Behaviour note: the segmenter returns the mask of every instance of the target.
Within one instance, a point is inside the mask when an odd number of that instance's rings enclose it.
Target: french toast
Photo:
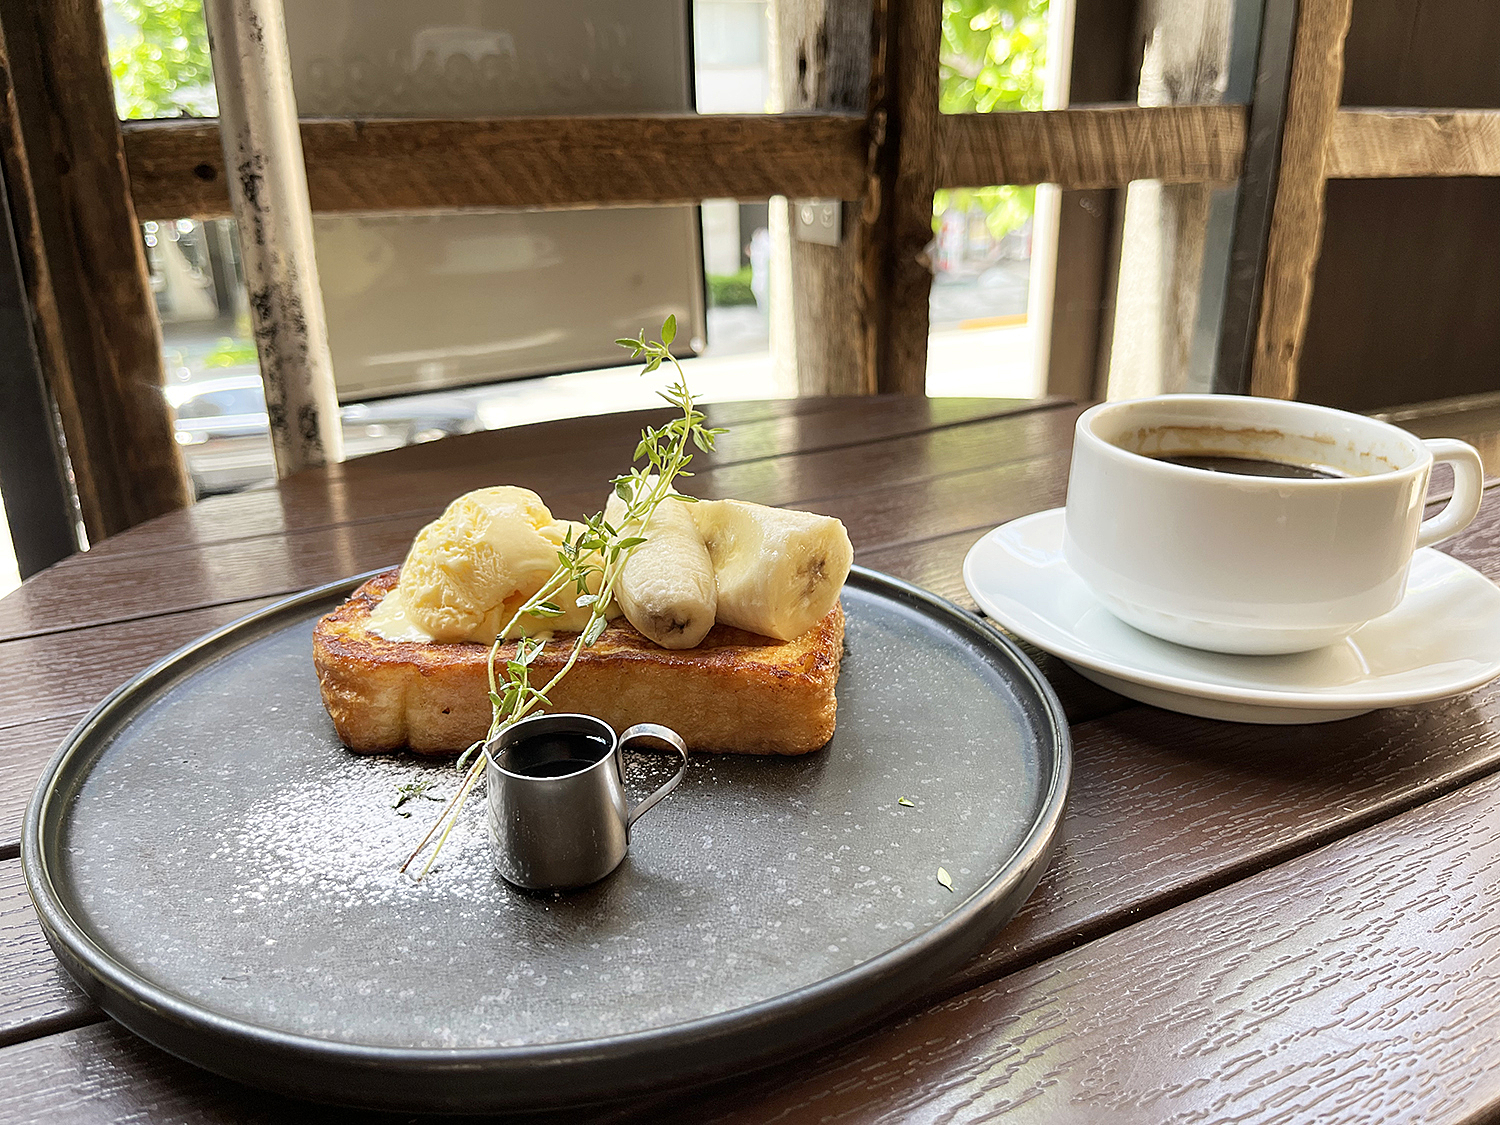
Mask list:
[[[832,737],[836,716],[835,690],[843,649],[844,615],[838,603],[805,634],[785,643],[717,623],[694,649],[667,650],[646,639],[622,617],[612,622],[592,647],[583,648],[570,673],[549,693],[551,713],[578,712],[598,716],[620,731],[638,722],[661,723],[678,732],[692,750],[792,756],[818,750]],[[323,700],[343,744],[356,752],[386,752],[406,747],[423,754],[459,752],[485,736],[491,720],[486,644],[391,641],[366,629],[370,613],[398,583],[398,568],[365,581],[343,604],[319,620],[314,632],[314,658]],[[564,665],[575,634],[559,634],[531,663],[530,683],[540,687]],[[515,654],[513,642],[501,647],[500,664]]]

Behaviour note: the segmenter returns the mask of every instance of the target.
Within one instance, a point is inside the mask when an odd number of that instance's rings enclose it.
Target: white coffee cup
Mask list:
[[[1064,549],[1067,563],[1114,614],[1141,631],[1181,644],[1219,652],[1265,654],[1305,651],[1335,642],[1401,602],[1414,549],[1444,540],[1469,524],[1480,508],[1483,466],[1473,447],[1453,439],[1422,440],[1390,424],[1329,408],[1283,400],[1227,395],[1174,395],[1096,405],[1078,418],[1067,501]],[[1325,479],[1249,476],[1190,467],[1157,459],[1175,454],[1233,456],[1312,466],[1347,475]],[[1424,521],[1422,514],[1433,461],[1453,464],[1454,495],[1440,513]]]

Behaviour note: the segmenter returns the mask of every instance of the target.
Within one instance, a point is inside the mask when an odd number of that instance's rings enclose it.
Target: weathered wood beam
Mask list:
[[[1380,108],[1340,109],[1333,121],[1327,172],[1329,178],[1344,179],[1410,177],[1500,176],[1500,109],[1419,110]]]
[[[301,129],[313,209],[324,213],[527,206],[569,207],[686,203],[708,198],[763,199],[774,194],[856,199],[866,195],[870,134],[864,115],[841,111],[761,115],[655,115],[439,120],[303,119]],[[1176,183],[1232,181],[1238,176],[1245,146],[1245,107],[1222,105],[1163,106],[1108,105],[1031,113],[937,115],[934,94],[929,147],[934,164],[935,187],[1048,182],[1070,189],[1108,188],[1146,177]],[[225,218],[230,211],[216,121],[212,120],[124,122],[125,149],[136,210],[144,218]]]
[[[1155,179],[1167,183],[1231,182],[1239,176],[1245,149],[1246,107],[1230,105],[1138,106],[1111,105],[1039,112],[948,115],[941,118],[937,133],[937,187],[953,187],[1010,184],[1053,183],[1071,191],[1121,186],[1137,179]]]
[[[835,246],[796,239],[796,213],[791,213],[787,233],[796,375],[798,395],[874,394],[877,381],[874,324],[878,318],[879,286],[866,275],[878,267],[878,256],[870,255],[878,207],[866,208],[855,195],[842,210],[841,239]],[[871,87],[882,81],[880,16],[884,4],[877,4],[873,21],[870,0],[778,0],[771,6],[775,27],[772,74],[781,109],[796,111],[864,113],[867,107],[881,103]],[[871,198],[867,185],[858,194]]]
[[[764,199],[773,194],[856,199],[864,193],[867,141],[864,115],[826,114],[541,117],[467,120],[303,120],[301,128],[311,205],[319,213],[542,206],[561,208],[619,204],[694,203],[706,198]],[[137,211],[150,218],[224,218],[230,211],[216,121],[125,123],[126,154]]]
[[[0,18],[8,53],[5,85],[14,95],[16,136],[7,140],[7,175],[23,169],[31,184],[30,201],[16,213],[20,258],[36,320],[39,352],[62,419],[82,516],[92,541],[189,503],[190,495],[170,409],[163,395],[161,338],[126,168],[112,85],[100,0],[0,0]]]
[[[932,264],[928,248],[933,240],[933,204],[943,116],[939,111],[939,54],[941,42],[941,0],[892,0],[891,42],[887,55],[890,96],[889,139],[895,150],[895,172],[888,199],[883,203],[883,221],[888,222],[885,308],[880,334],[878,389],[882,392],[925,394]]]
[[[1350,25],[1352,0],[1305,0],[1299,5],[1275,199],[1268,242],[1258,329],[1251,370],[1250,393],[1272,397],[1295,398],[1297,387],[1296,374],[1310,307],[1314,272],[1321,247],[1324,213],[1324,194],[1332,130],[1343,85],[1343,43]]]

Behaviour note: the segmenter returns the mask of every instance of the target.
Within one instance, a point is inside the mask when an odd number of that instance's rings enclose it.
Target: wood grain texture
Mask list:
[[[1477,109],[1436,111],[1366,108],[1341,109],[1334,117],[1327,166],[1328,178],[1362,178],[1484,176],[1500,176],[1500,110]]]
[[[22,877],[20,860],[13,858],[0,861],[0,947],[7,952],[3,963],[4,985],[0,989],[0,1047],[96,1021],[104,1015],[74,984],[48,948]]]
[[[0,156],[11,223],[33,341],[59,423],[69,442],[87,442],[83,412],[79,401],[42,224],[42,212],[26,146],[26,136],[15,89],[19,76],[4,38],[5,8],[0,4]],[[81,512],[86,497],[92,526],[101,528],[99,485],[94,479],[94,465],[83,455],[71,466],[73,494]],[[23,57],[28,39],[21,39]],[[56,442],[56,434],[48,433],[48,440]]]
[[[1500,583],[1500,484],[1491,483],[1486,489],[1480,510],[1475,519],[1460,535],[1443,542],[1438,549],[1466,563],[1491,580]]]
[[[890,0],[893,15],[888,61],[890,104],[887,137],[894,150],[894,178],[882,209],[883,239],[888,257],[884,268],[885,290],[878,379],[880,391],[925,395],[930,295],[933,267],[929,246],[933,241],[933,194],[936,187],[942,116],[938,108],[938,82],[942,0]]]
[[[1168,183],[1230,183],[1239,176],[1245,149],[1246,107],[1223,105],[1136,106],[1112,105],[1037,112],[945,115],[940,119],[937,146],[937,187],[957,187],[1011,184],[1053,183],[1065,189],[1082,190],[1122,186],[1136,179],[1156,179]]]
[[[400,564],[417,532],[462,490],[450,475],[437,476],[431,508],[392,518],[219,543],[193,550],[100,558],[91,568],[53,569],[0,605],[0,613],[13,641],[68,637],[80,629],[153,618],[158,614],[293,592],[372,569]],[[1062,502],[1067,453],[1040,455],[1018,462],[925,475],[919,451],[912,453],[904,474],[888,473],[880,488],[840,492],[836,481],[797,473],[798,466],[755,464],[729,467],[720,474],[733,483],[724,488],[706,472],[692,482],[695,492],[710,498],[721,493],[760,503],[791,504],[844,519],[858,551],[875,551],[910,538],[927,538],[981,525],[988,526]],[[545,498],[556,516],[579,519],[600,508],[603,496],[596,480],[583,490],[547,492]],[[851,479],[866,462],[843,454]],[[967,447],[978,460],[982,436]]]
[[[67,358],[46,369],[65,429],[83,517],[92,541],[189,503],[187,479],[162,386],[161,338],[126,172],[107,53],[100,0],[62,0],[47,4],[2,0],[0,9],[10,70],[4,77],[13,94],[34,208],[25,211],[31,271],[27,287],[38,303],[43,359]],[[40,270],[37,252],[46,254],[46,274]],[[18,171],[19,160],[11,159],[7,171]]]
[[[858,199],[863,193],[867,144],[863,115],[821,113],[773,115],[670,115],[517,117],[461,120],[303,119],[301,129],[311,204],[315,212],[365,212],[533,206],[554,208],[699,202],[706,197],[762,200],[774,194]],[[156,121],[125,124],[125,152],[136,211],[144,218],[210,218],[230,215],[217,123],[210,121]]]
[[[869,180],[880,157],[879,137],[866,134],[866,184],[843,206],[841,240],[835,247],[803,241],[788,232],[797,383],[799,395],[874,394],[877,380],[873,312],[874,280],[867,277],[878,209],[878,185],[874,209],[862,205],[859,196],[869,200]],[[868,117],[881,103],[877,91],[883,84],[882,28],[873,36],[880,12],[872,19],[871,0],[789,0],[774,5],[770,16],[774,22],[772,73],[778,111],[857,113]]]
[[[697,1122],[993,1121],[1100,1122],[1233,1121],[1450,1122],[1492,1120],[1500,1099],[1494,995],[1500,991],[1500,935],[1492,911],[1493,870],[1500,861],[1500,779],[1490,778],[1382,824],[943,1004],[755,1088],[692,1105]]]
[[[124,1122],[158,1125],[326,1125],[445,1125],[456,1118],[376,1114],[294,1101],[245,1087],[190,1066],[132,1036],[117,1024],[106,1022],[46,1037],[0,1052],[0,1120],[22,1122],[57,1120],[57,1106],[64,1105],[67,1125],[119,1125]],[[660,1100],[618,1108],[599,1108],[477,1119],[504,1125],[600,1125],[639,1120],[641,1113],[650,1114]]]
[[[0,602],[0,640],[251,597],[285,593],[400,561],[416,531],[457,495],[476,487],[508,482],[535,489],[559,517],[582,518],[601,509],[609,479],[625,466],[638,438],[641,415],[611,417],[587,428],[589,457],[578,457],[576,442],[557,442],[555,427],[545,427],[546,439],[528,448],[528,431],[471,435],[460,458],[443,454],[443,466],[387,476],[354,466],[298,477],[283,489],[212,500],[217,516],[198,525],[197,507],[125,539],[133,548],[80,557],[44,572]],[[861,412],[885,438],[848,444],[850,418],[823,414],[764,420],[737,428],[685,488],[694,493],[791,506],[858,492],[903,488],[914,481],[1040,457],[1068,449],[1077,408],[1049,408],[1015,415],[1012,408],[978,400],[937,400],[920,407],[903,399],[883,399]],[[432,465],[438,443],[428,443],[400,463]],[[953,423],[929,429],[936,417]],[[851,524],[857,546],[864,531]],[[184,531],[202,528],[202,538]]]
[[[18,852],[23,817],[37,780],[46,762],[85,713],[83,705],[75,710],[49,718],[0,727],[0,859],[13,858]]]
[[[972,1120],[1007,1114],[1035,1120],[1294,1119],[1452,1119],[1500,1107],[1500,1083],[1489,1090],[1497,940],[1486,919],[1500,843],[1500,781],[1486,781],[1481,804],[1463,786],[1500,771],[1500,683],[1437,705],[1380,712],[1336,724],[1275,728],[1216,723],[1127,704],[1108,693],[1077,695],[1050,665],[1075,727],[1075,782],[1059,854],[1026,908],[983,954],[937,992],[956,998],[842,1049],[681,1101],[567,1115],[566,1120]],[[708,488],[803,497],[867,532],[859,559],[971,605],[958,577],[963,554],[994,522],[1061,501],[1073,408],[1054,407],[1002,417],[921,400],[873,399],[806,414],[758,414],[738,446],[694,482]],[[325,1121],[327,1111],[251,1092],[178,1063],[105,1023],[44,1035],[94,1014],[60,979],[25,907],[6,891],[19,801],[0,802],[0,1025],[16,1043],[0,1049],[0,1119]],[[55,569],[76,589],[87,588],[91,567],[123,568],[99,589],[138,584],[159,602],[171,592],[150,574],[181,574],[194,556],[227,585],[289,564],[257,550],[383,528],[421,517],[388,510],[470,479],[504,457],[504,435],[476,435],[296,478],[267,493],[226,498],[196,526],[175,515],[127,534],[112,550]],[[9,689],[0,699],[0,793],[24,794],[76,714],[154,656],[263,601],[250,601],[0,642]],[[1493,575],[1500,570],[1500,495],[1491,490],[1474,526],[1444,547]],[[560,429],[535,428],[510,435],[523,461],[540,472],[577,447]],[[578,424],[603,450],[629,440],[639,419]],[[193,527],[202,539],[180,549],[173,535]],[[1442,823],[1410,830],[1398,826],[1432,815]]]
[[[862,200],[867,194],[870,138],[862,111],[865,102],[833,97],[854,90],[848,81],[807,86],[804,106],[800,78],[796,94],[787,114],[607,116],[444,120],[302,120],[302,134],[313,209],[320,212],[456,209],[507,206],[568,207],[696,202],[704,198],[763,199],[773,194]],[[1155,178],[1174,183],[1232,181],[1244,156],[1245,109],[1237,106],[1092,106],[1039,113],[937,115],[934,71],[929,141],[919,144],[934,162],[935,173],[911,164],[907,172],[940,187],[1049,182],[1080,189],[1123,186],[1132,179]],[[226,218],[229,206],[216,125],[210,121],[124,122],[124,142],[135,209],[142,218]],[[818,44],[815,25],[808,28],[809,74]],[[838,11],[841,27],[857,13]],[[694,151],[695,161],[681,161],[682,151]]]
[[[1358,831],[1493,771],[1500,762],[1500,684],[1435,707],[1403,709],[1331,725],[1283,728],[1268,738],[1267,728],[1223,724],[1136,707],[1076,728],[1075,782],[1060,851],[1026,908],[990,947],[938,990],[957,995],[1113,931],[1132,932],[1131,926],[1193,898]],[[753,1082],[714,1103],[694,1103],[695,1120],[708,1120],[715,1105],[744,1104],[754,1120],[776,1120],[777,1098],[766,1084]],[[0,968],[0,996],[43,973],[51,955],[32,941],[35,956],[10,957]],[[40,1018],[77,1018],[77,1001],[63,989],[52,1008],[31,1011]],[[825,1060],[796,1065],[795,1074],[820,1073]],[[795,1084],[811,1094],[823,1086],[815,1079]],[[863,1103],[849,1119],[873,1119]],[[6,1055],[0,1052],[0,1075],[5,1074]]]
[[[0,728],[73,714],[89,709],[120,684],[156,660],[205,633],[269,603],[267,599],[255,599],[65,633],[6,641],[0,648],[0,660],[6,672],[6,692],[0,698]]]
[[[1324,191],[1330,135],[1339,100],[1343,70],[1343,42],[1349,28],[1352,0],[1305,0],[1299,7],[1275,201],[1272,212],[1256,341],[1251,363],[1251,394],[1295,399],[1297,391],[1297,367],[1311,303],[1311,281],[1319,254],[1324,218]]]
[[[309,474],[231,495],[211,497],[91,547],[90,558],[135,551],[155,551],[178,546],[189,546],[375,516],[399,514],[387,506],[352,516],[344,497],[343,465],[325,474]],[[565,435],[579,434],[579,440],[591,442],[610,432],[610,419],[630,418],[627,428],[659,423],[668,416],[664,409],[609,415],[504,429],[506,462],[557,450]],[[843,403],[837,399],[785,399],[708,405],[705,409],[712,425],[738,427],[749,423],[839,410]],[[409,463],[403,459],[395,477],[399,483],[424,467],[420,460]],[[1033,405],[1011,404],[1011,409],[1033,409]],[[502,454],[490,451],[492,459]]]

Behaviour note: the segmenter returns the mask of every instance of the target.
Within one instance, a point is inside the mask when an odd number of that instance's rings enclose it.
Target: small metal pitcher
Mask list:
[[[665,726],[647,723],[634,725],[620,736],[605,721],[583,714],[557,714],[529,717],[502,731],[486,746],[487,820],[495,866],[508,882],[528,890],[562,890],[590,885],[611,873],[627,854],[631,825],[679,784],[687,770],[687,749],[680,736]],[[681,756],[682,764],[674,776],[630,810],[622,786],[622,753],[627,745],[643,741],[663,742]]]

